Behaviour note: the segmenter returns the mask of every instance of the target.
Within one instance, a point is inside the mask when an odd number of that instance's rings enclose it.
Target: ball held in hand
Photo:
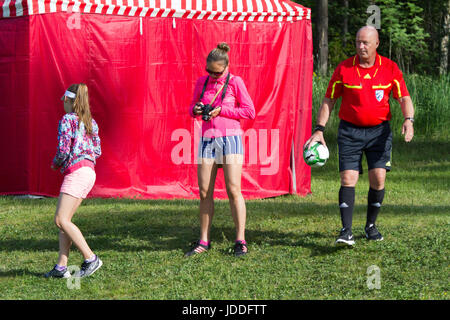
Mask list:
[[[322,145],[320,142],[316,142],[311,145],[309,149],[305,148],[303,154],[304,161],[310,166],[313,167],[320,167],[324,165],[329,157],[329,151],[326,146]]]

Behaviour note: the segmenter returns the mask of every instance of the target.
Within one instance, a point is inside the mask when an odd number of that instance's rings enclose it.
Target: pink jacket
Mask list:
[[[238,76],[231,75],[225,97],[222,103],[222,91],[220,92],[212,106],[216,107],[220,106],[222,108],[220,113],[217,117],[213,118],[209,121],[203,121],[202,128],[202,136],[212,138],[217,137],[237,135],[241,134],[240,119],[255,119],[255,108],[242,79]],[[210,103],[216,93],[226,81],[228,73],[217,79],[210,77],[203,97],[200,101],[205,105]],[[193,117],[200,117],[202,115],[194,116],[193,111],[195,104],[199,101],[207,76],[202,76],[197,80],[194,91],[193,99],[189,108],[189,114]]]

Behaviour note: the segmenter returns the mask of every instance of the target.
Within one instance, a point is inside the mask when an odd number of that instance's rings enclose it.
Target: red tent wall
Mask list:
[[[31,116],[30,112],[29,95],[30,54],[29,37],[29,19],[12,19],[10,20],[0,20],[0,144],[1,155],[0,160],[0,191],[4,193],[30,190],[30,170],[29,137]]]
[[[241,122],[244,131],[251,129],[250,135],[256,132],[256,149],[249,150],[248,140],[242,182],[243,195],[247,198],[259,198],[291,193],[305,194],[310,192],[310,170],[302,160],[301,147],[311,129],[312,52],[311,25],[310,20],[278,23],[256,22],[251,23],[180,19],[126,17],[90,14],[79,14],[79,28],[68,28],[68,12],[0,20],[0,87],[2,98],[0,105],[0,145],[3,155],[0,159],[0,194],[24,193],[57,196],[63,175],[49,168],[56,150],[58,121],[64,113],[60,97],[70,84],[84,82],[88,85],[93,116],[99,124],[103,155],[98,159],[96,184],[90,197],[198,198],[198,191],[195,158],[197,147],[195,133],[200,124],[189,116],[187,112],[197,78],[204,74],[206,55],[218,42],[225,41],[230,45],[230,71],[242,77],[255,104],[257,115],[255,120],[246,120]],[[173,132],[189,133],[190,154],[180,153],[191,160],[181,164],[173,163],[172,151],[182,141]],[[278,171],[273,160],[270,165],[260,154],[260,148],[279,146]],[[222,172],[217,176],[216,197],[226,198]],[[293,140],[295,147],[295,168],[296,182],[293,183],[290,165]],[[249,163],[254,150],[258,152],[257,163]],[[271,135],[279,133],[279,144],[271,140]],[[269,141],[264,142],[265,132]]]

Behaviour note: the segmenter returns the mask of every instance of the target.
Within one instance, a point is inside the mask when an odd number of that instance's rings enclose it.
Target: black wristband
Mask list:
[[[324,126],[320,125],[316,125],[315,129],[314,127],[314,132],[317,131],[319,131],[324,132],[325,128]]]

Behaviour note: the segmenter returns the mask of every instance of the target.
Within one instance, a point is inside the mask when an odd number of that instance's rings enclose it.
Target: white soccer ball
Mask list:
[[[306,147],[303,153],[304,160],[309,166],[314,167],[320,167],[324,165],[329,157],[329,151],[326,146],[323,145],[319,142],[315,142],[308,150]]]

